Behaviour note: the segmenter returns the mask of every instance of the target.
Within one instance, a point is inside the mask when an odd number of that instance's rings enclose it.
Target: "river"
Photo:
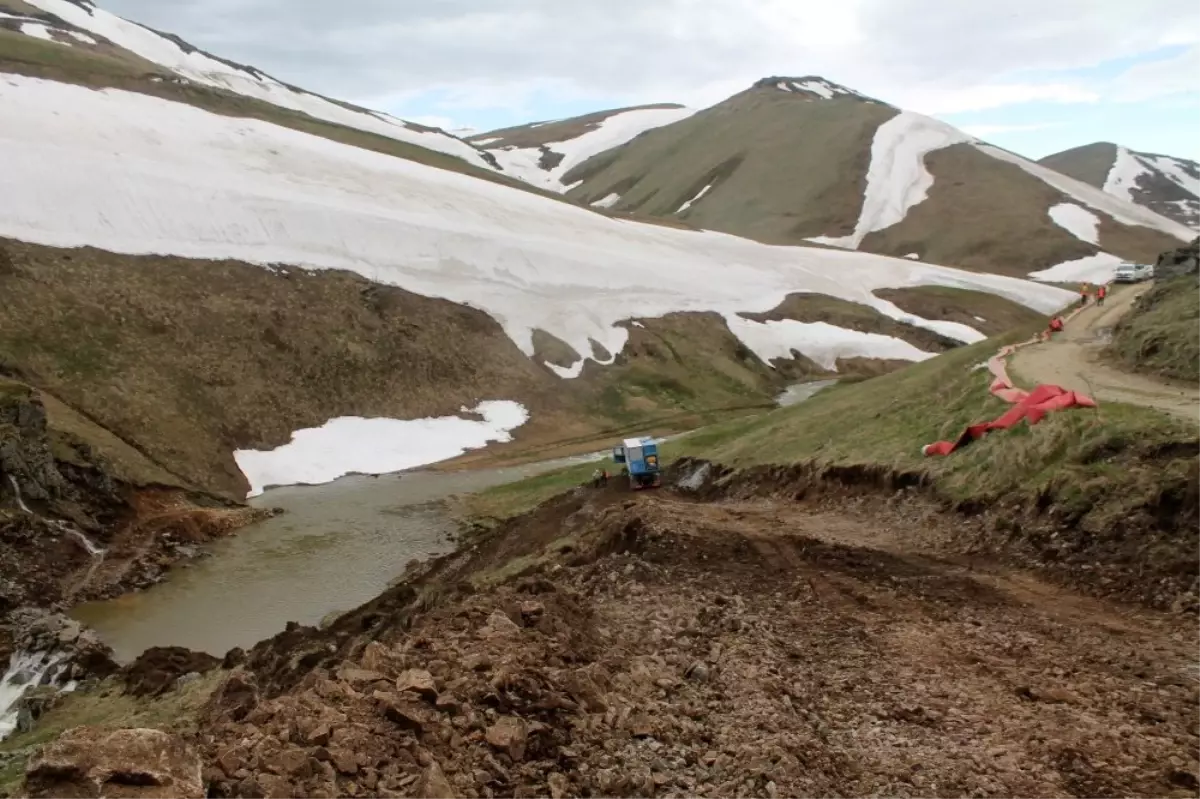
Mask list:
[[[542,473],[565,465],[603,457],[608,452],[498,469],[451,472],[418,471],[376,477],[352,476],[319,486],[291,486],[272,489],[249,501],[256,507],[282,507],[286,512],[207,545],[209,555],[172,571],[168,579],[142,592],[78,606],[70,614],[96,630],[121,661],[129,661],[149,647],[176,645],[221,656],[231,648],[250,646],[281,631],[289,621],[315,625],[333,611],[349,611],[381,593],[412,559],[427,559],[454,549],[449,537],[457,528],[442,507],[442,500]]]
[[[416,471],[380,476],[349,476],[325,485],[275,487],[248,502],[257,507],[281,507],[285,512],[205,546],[207,555],[172,571],[165,581],[139,593],[77,606],[71,615],[94,629],[113,648],[118,660],[128,662],[150,647],[176,645],[221,656],[234,647],[247,648],[283,630],[289,620],[314,626],[331,613],[348,611],[377,596],[403,571],[410,560],[434,557],[452,551],[456,523],[445,513],[443,501],[455,495],[472,493],[579,462],[606,458],[607,451],[505,468],[453,471]],[[777,399],[781,406],[804,401],[835,381],[819,381],[792,386]]]

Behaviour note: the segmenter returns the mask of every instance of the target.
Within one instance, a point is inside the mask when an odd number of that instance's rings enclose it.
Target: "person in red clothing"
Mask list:
[[[1101,284],[1097,287],[1096,294],[1096,300],[1097,306],[1103,306],[1107,293],[1107,284]]]
[[[1042,334],[1041,339],[1043,342],[1049,340],[1053,333],[1061,332],[1065,327],[1061,318],[1055,315],[1051,320],[1046,331]]]

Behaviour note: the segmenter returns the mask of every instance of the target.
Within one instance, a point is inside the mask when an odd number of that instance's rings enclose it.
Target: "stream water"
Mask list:
[[[282,507],[286,512],[206,546],[209,556],[191,561],[187,567],[175,569],[167,580],[143,592],[77,606],[71,615],[94,629],[114,649],[118,660],[129,661],[149,647],[176,645],[221,656],[234,646],[248,647],[281,631],[289,621],[315,625],[331,612],[350,610],[381,593],[412,559],[424,559],[449,552],[455,525],[443,510],[443,500],[555,469],[567,464],[605,457],[607,452],[500,469],[454,472],[420,471],[374,477],[353,475],[325,485],[280,487],[249,501],[257,507]]]
[[[455,523],[444,511],[443,500],[557,469],[568,464],[606,458],[608,450],[598,453],[499,469],[446,472],[419,471],[373,477],[353,475],[325,485],[277,487],[249,501],[255,507],[282,507],[286,512],[206,546],[207,555],[173,571],[167,580],[145,591],[111,600],[77,605],[71,615],[97,631],[122,661],[131,660],[149,647],[176,645],[221,656],[233,647],[248,647],[281,631],[289,621],[314,625],[333,612],[350,610],[381,593],[412,559],[425,559],[451,551]],[[791,405],[806,399],[835,381],[821,381],[793,386],[777,399],[780,405]]]

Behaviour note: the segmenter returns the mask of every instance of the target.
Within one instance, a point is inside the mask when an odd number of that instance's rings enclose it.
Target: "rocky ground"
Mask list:
[[[1022,573],[950,556],[953,528],[937,519],[831,512],[811,503],[759,500],[700,503],[662,492],[635,496],[614,489],[557,501],[447,559],[322,631],[294,628],[254,649],[213,695],[195,743],[211,796],[765,796],[885,794],[903,796],[1193,796],[1197,793],[1197,634],[1192,615],[1157,613],[1086,598]]]

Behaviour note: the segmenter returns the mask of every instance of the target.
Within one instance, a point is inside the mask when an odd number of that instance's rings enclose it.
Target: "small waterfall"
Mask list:
[[[17,703],[29,688],[41,685],[55,685],[62,691],[72,691],[76,686],[74,681],[59,686],[58,680],[65,666],[65,653],[27,652],[17,650],[11,654],[9,667],[0,680],[0,741],[6,739],[16,729],[18,718]]]
[[[74,527],[60,523],[57,526],[64,532],[77,540],[92,557],[102,559],[107,551],[97,546],[81,531]]]
[[[9,482],[13,489],[18,507],[27,514],[32,514],[32,512],[25,504],[18,484],[14,475],[10,474],[8,476]]]

